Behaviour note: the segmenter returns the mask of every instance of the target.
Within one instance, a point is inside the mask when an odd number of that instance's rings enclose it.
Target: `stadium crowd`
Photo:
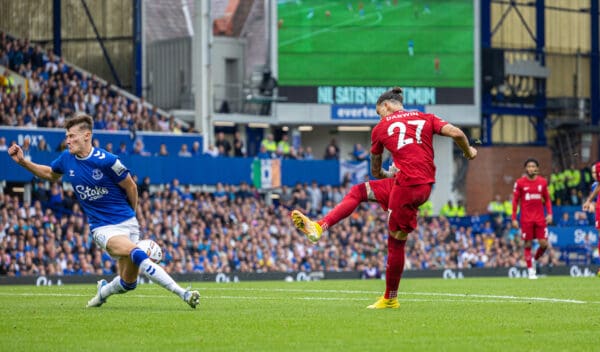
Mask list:
[[[253,186],[243,183],[237,186],[218,184],[214,190],[193,190],[188,186],[182,186],[176,181],[152,192],[149,178],[145,178],[139,185],[140,197],[138,216],[143,238],[153,238],[164,250],[162,264],[169,273],[193,273],[293,271],[362,271],[366,277],[379,277],[385,268],[386,256],[387,214],[374,203],[364,203],[349,217],[330,229],[317,245],[311,245],[303,235],[296,231],[289,217],[291,209],[299,209],[314,216],[325,213],[341,200],[348,188],[299,184],[292,188],[284,186],[279,198],[270,204]],[[21,203],[18,197],[5,194],[0,197],[0,275],[80,275],[93,274],[114,275],[116,262],[93,244],[84,216],[71,190],[65,189],[58,183],[50,185],[37,181],[33,186],[33,204]],[[407,269],[523,266],[522,245],[517,231],[513,229],[500,217],[483,217],[473,215],[466,226],[454,225],[445,217],[420,217],[418,229],[410,235],[407,245]],[[558,251],[551,250],[542,259],[542,265],[559,265],[560,256]]]
[[[149,179],[140,184],[140,201],[138,217],[145,238],[152,238],[165,250],[163,264],[169,273],[322,270],[342,271],[351,270],[363,271],[366,276],[378,276],[385,270],[387,214],[373,204],[364,204],[351,216],[330,229],[318,245],[313,246],[295,230],[288,215],[291,210],[297,208],[314,217],[325,213],[341,200],[348,187],[298,185],[292,189],[283,186],[280,198],[272,203],[250,185],[217,185],[214,191],[199,190],[193,192],[175,182],[161,190],[150,193]],[[161,115],[142,98],[138,102],[127,99],[96,78],[77,71],[51,52],[25,40],[13,39],[0,32],[0,64],[26,78],[26,87],[16,84],[8,71],[0,72],[0,125],[16,127],[63,127],[66,116],[82,110],[94,117],[95,129],[134,131],[138,130],[180,132],[185,129],[173,118]],[[61,184],[48,184],[35,182],[33,204],[23,203],[15,196],[0,193],[0,275],[75,274],[115,274],[115,262],[93,244],[84,216],[71,190],[62,188]],[[457,212],[436,217],[420,216],[418,229],[410,236],[407,245],[407,269],[523,266],[522,245],[517,232],[505,222],[506,215],[489,217],[482,221],[476,214],[465,225],[448,220],[464,214],[464,205],[456,204]],[[571,167],[564,171],[555,170],[550,178],[552,195],[557,204],[581,205],[581,190],[587,188],[590,176],[587,169],[579,171]],[[278,142],[270,133],[261,143],[257,158],[315,159],[310,147],[295,149],[284,134]],[[242,137],[236,134],[232,146],[220,132],[215,143],[209,150],[216,156],[246,156]],[[323,159],[341,159],[340,150],[333,139],[324,151]],[[552,250],[542,258],[542,264],[558,265],[560,253]],[[354,160],[365,160],[369,153],[358,143],[351,154]],[[177,155],[184,156],[194,155],[197,148],[186,148]],[[0,150],[6,150],[7,141],[0,137]],[[43,146],[43,150],[60,149],[65,146]],[[157,155],[168,155],[168,151],[161,151]]]
[[[96,77],[79,71],[65,63],[63,58],[55,56],[50,49],[44,51],[39,44],[33,45],[26,39],[22,40],[9,37],[0,31],[0,65],[6,68],[0,75],[0,125],[18,127],[63,127],[65,118],[74,112],[83,111],[92,116],[95,122],[94,128],[108,130],[181,132],[186,129],[172,116],[168,117],[158,113],[158,109],[145,102],[143,98],[138,101],[133,101],[118,93]],[[14,78],[8,69],[19,74],[27,80],[25,86],[16,83]]]
[[[100,80],[95,76],[82,72],[67,64],[62,57],[58,57],[49,49],[43,50],[40,44],[31,44],[28,39],[13,39],[0,30],[0,65],[5,68],[0,74],[0,126],[32,128],[41,127],[63,127],[65,119],[73,113],[83,111],[95,119],[94,129],[114,131],[194,132],[193,128],[185,126],[172,116],[166,116],[159,113],[157,108],[146,102],[141,98],[137,101],[129,99],[111,88],[107,83]],[[258,158],[275,158],[314,159],[311,147],[294,147],[288,140],[288,136],[284,135],[276,142],[271,139],[271,145],[267,138],[260,145],[265,147],[258,154]],[[231,144],[223,133],[219,133],[215,142],[203,153],[216,157],[242,157],[247,156],[242,137],[237,133],[233,136]],[[334,144],[326,148],[324,159],[339,159],[339,147]],[[144,155],[164,155],[164,150],[142,151],[137,154]],[[25,78],[25,85],[18,84],[11,71]],[[186,156],[193,146],[186,146],[185,150],[178,151],[177,155]],[[59,151],[64,149],[64,145],[46,146],[46,148]],[[131,153],[136,153],[135,144],[126,147]]]

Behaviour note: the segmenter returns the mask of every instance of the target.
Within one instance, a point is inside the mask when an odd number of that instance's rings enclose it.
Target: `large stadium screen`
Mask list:
[[[473,104],[474,74],[474,0],[370,0],[356,1],[334,0],[278,0],[278,77],[281,93],[291,101],[311,103],[344,104],[373,104],[372,99],[393,85],[405,87],[405,98],[413,99],[407,103],[427,105],[442,104]]]

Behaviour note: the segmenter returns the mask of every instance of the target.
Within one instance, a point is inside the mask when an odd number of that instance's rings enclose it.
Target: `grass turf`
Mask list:
[[[279,84],[283,86],[305,85],[310,86],[327,85],[392,86],[473,87],[474,39],[473,0],[468,0],[358,1],[302,0],[298,1],[279,1],[278,16],[281,25],[278,32],[279,50]],[[408,41],[414,40],[414,56],[408,55]],[[434,60],[437,56],[440,61],[439,73],[434,68]],[[359,14],[359,2],[364,5],[364,15]]]
[[[548,277],[535,281],[501,278],[450,280],[434,279],[404,279],[401,284],[400,309],[371,311],[364,308],[384,290],[384,282],[379,280],[292,282],[199,283],[194,285],[202,294],[201,306],[194,310],[156,285],[141,285],[135,292],[111,297],[103,307],[92,309],[84,308],[87,301],[95,292],[95,285],[79,285],[40,287],[26,286],[0,286],[0,351],[61,351],[70,350],[87,351],[167,350],[238,351],[242,350],[287,351],[387,351],[394,350],[413,351],[434,350],[461,351],[482,350],[486,351],[597,350],[597,331],[600,324],[600,300],[597,296],[598,279],[589,278]]]

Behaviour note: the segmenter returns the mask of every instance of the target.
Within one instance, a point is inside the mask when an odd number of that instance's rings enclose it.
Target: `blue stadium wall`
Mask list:
[[[109,142],[113,144],[113,150],[117,150],[121,143],[125,142],[130,153],[136,139],[142,139],[146,149],[152,156],[126,155],[120,157],[124,164],[138,177],[150,176],[152,184],[166,184],[177,178],[182,184],[211,185],[221,182],[227,184],[252,183],[252,168],[253,158],[233,158],[223,157],[215,158],[203,155],[196,157],[178,157],[177,153],[183,143],[187,144],[190,151],[193,142],[198,141],[202,146],[202,136],[197,134],[174,134],[138,133],[133,139],[129,132],[117,131],[99,131],[94,133],[102,148]],[[340,162],[320,160],[281,160],[281,184],[291,186],[300,183],[316,181],[320,184],[340,185]],[[58,152],[43,152],[35,151],[38,141],[43,137],[53,150],[64,138],[64,131],[57,129],[18,129],[0,128],[0,137],[4,136],[9,144],[14,141],[21,145],[26,136],[30,139],[33,150],[30,154],[33,161],[43,164],[48,164],[58,156]],[[6,152],[1,152],[0,157],[0,180],[15,182],[28,182],[32,180],[32,175],[12,161]],[[154,156],[159,150],[160,144],[166,144],[170,157]]]

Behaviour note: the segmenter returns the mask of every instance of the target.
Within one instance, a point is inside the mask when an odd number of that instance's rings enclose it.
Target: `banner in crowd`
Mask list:
[[[340,161],[339,173],[339,177],[340,183],[344,182],[345,180],[349,180],[352,185],[360,183],[364,181],[365,177],[369,175],[369,165],[367,161],[358,162],[346,161]]]
[[[576,226],[558,227],[552,226],[548,228],[548,240],[554,247],[577,246],[588,246],[595,248],[598,242],[598,235],[596,229],[592,226]]]
[[[252,166],[252,178],[254,186],[259,189],[263,189],[276,188],[281,186],[281,160],[277,159],[258,159],[253,161]]]

